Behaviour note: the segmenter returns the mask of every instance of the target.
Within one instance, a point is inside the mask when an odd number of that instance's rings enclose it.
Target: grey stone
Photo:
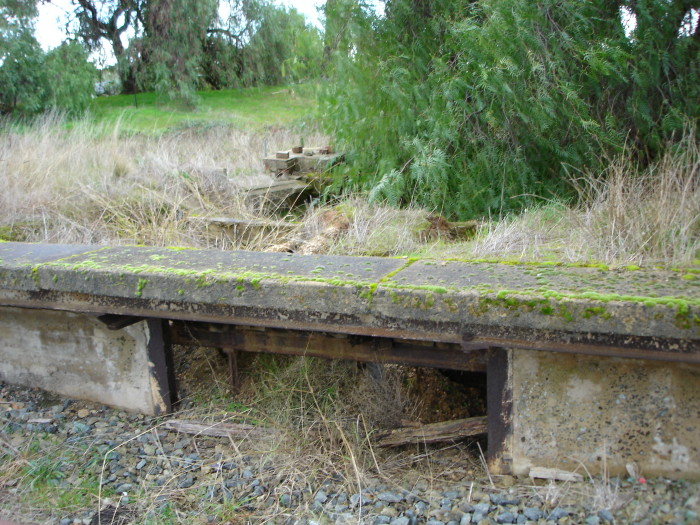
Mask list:
[[[486,503],[478,503],[473,506],[474,508],[474,512],[480,514],[484,515],[488,514],[491,507],[490,504]]]
[[[314,499],[315,501],[321,503],[325,503],[328,499],[327,495],[324,491],[320,490],[315,494]]]
[[[505,512],[498,514],[496,517],[496,521],[500,524],[507,524],[514,523],[516,519],[515,515],[513,513],[509,512]]]
[[[556,507],[558,508],[553,509],[549,515],[547,519],[550,520],[558,520],[561,518],[569,515],[569,511],[560,507]]]
[[[500,506],[511,505],[517,505],[520,503],[520,499],[516,497],[508,495],[502,494],[493,494],[490,496],[491,504]]]
[[[387,516],[376,516],[373,521],[373,525],[385,525],[390,523],[391,518]]]
[[[410,525],[410,520],[408,517],[404,516],[400,516],[391,520],[390,525]]]
[[[128,492],[132,489],[133,485],[130,483],[123,483],[116,488],[116,491],[120,494],[127,492]]]
[[[426,502],[422,501],[418,501],[413,505],[416,510],[418,514],[423,514],[426,510],[428,508],[428,504]]]
[[[184,489],[192,487],[194,484],[194,480],[193,476],[188,475],[180,480],[178,483],[178,488]]]
[[[527,507],[523,509],[523,515],[529,520],[533,521],[537,521],[543,517],[543,513],[540,509],[533,507]]]
[[[614,518],[612,514],[609,510],[605,509],[601,509],[598,513],[598,516],[602,521],[606,521],[611,523],[614,522]]]
[[[147,460],[143,459],[139,461],[136,466],[135,465],[136,470],[140,470],[146,465],[146,461]]]
[[[401,502],[404,498],[400,495],[394,492],[385,491],[378,494],[377,497],[378,500],[390,503],[397,503]]]
[[[354,508],[360,505],[364,506],[369,504],[373,501],[369,497],[363,494],[361,495],[356,493],[350,496],[350,506]]]
[[[591,515],[585,518],[585,525],[599,525],[600,523],[600,518],[596,515]]]
[[[470,513],[464,513],[460,521],[460,525],[469,525],[472,521],[472,514]]]

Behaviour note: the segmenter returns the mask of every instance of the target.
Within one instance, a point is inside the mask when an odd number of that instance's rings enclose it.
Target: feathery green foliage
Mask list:
[[[335,78],[322,92],[322,110],[327,125],[348,152],[353,165],[342,174],[342,187],[371,189],[371,197],[397,204],[413,202],[453,216],[465,218],[520,209],[540,197],[566,198],[571,195],[570,174],[580,169],[603,171],[605,160],[628,148],[643,166],[660,157],[666,144],[682,134],[683,125],[700,117],[700,77],[698,73],[700,38],[690,5],[682,0],[654,0],[632,4],[605,1],[501,0],[456,1],[390,0],[381,19],[364,10],[355,11],[351,26],[362,35],[354,40],[353,53],[333,57]],[[623,17],[633,15],[638,25],[632,34],[625,34]]]

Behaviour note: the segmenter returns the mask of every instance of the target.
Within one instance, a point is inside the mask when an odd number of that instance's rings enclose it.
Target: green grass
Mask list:
[[[119,124],[120,131],[156,133],[175,128],[203,125],[230,124],[237,124],[248,129],[261,128],[265,126],[286,126],[311,116],[317,108],[313,85],[300,85],[291,87],[270,87],[198,92],[200,103],[194,110],[190,110],[161,104],[154,93],[143,93],[135,95],[120,95],[97,98],[93,100],[90,110],[95,120],[108,124]]]

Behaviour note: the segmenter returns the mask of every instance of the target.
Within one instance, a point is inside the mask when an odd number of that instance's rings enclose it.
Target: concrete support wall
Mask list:
[[[607,466],[612,474],[625,474],[625,464],[635,461],[644,475],[668,475],[672,477],[700,477],[700,365],[599,357],[519,350],[509,350],[510,373],[509,386],[512,390],[512,411],[509,423],[510,434],[503,447],[502,457],[511,461],[513,474],[527,474],[532,466],[577,470],[586,476],[583,464],[591,474],[601,474],[603,467],[603,458],[607,457]]]
[[[165,350],[159,321],[151,322],[143,321],[118,331],[110,331],[94,317],[66,312],[0,307],[0,381],[41,388],[69,397],[94,401],[151,415],[170,412],[170,391]]]

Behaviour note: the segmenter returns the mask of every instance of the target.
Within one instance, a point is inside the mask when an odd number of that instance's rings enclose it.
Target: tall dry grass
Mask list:
[[[579,197],[579,204],[572,207],[562,203],[552,202],[499,222],[487,222],[472,250],[472,255],[479,257],[507,257],[525,260],[554,259],[571,262],[601,262],[613,265],[689,265],[700,259],[700,150],[694,128],[688,128],[683,139],[666,153],[660,161],[642,170],[625,155],[612,160],[607,171],[601,174],[585,173],[572,181]]]
[[[198,126],[172,131],[159,136],[121,134],[118,126],[109,126],[85,120],[71,123],[70,128],[60,115],[49,114],[28,127],[6,125],[0,131],[0,182],[4,190],[0,195],[0,224],[6,236],[26,241],[103,244],[138,243],[154,245],[174,244],[207,247],[216,242],[206,232],[207,222],[195,219],[215,215],[251,219],[255,214],[243,197],[245,188],[268,184],[273,179],[264,172],[262,162],[263,152],[288,147],[299,139],[290,129],[270,128],[264,132],[249,132],[230,126]],[[327,140],[318,133],[306,133],[307,144],[323,143]]]

